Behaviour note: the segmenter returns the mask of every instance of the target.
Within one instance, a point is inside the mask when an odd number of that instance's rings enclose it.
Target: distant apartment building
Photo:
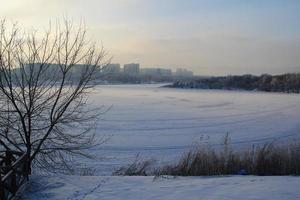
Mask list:
[[[172,76],[172,70],[170,69],[160,69],[160,72],[162,76]]]
[[[61,66],[62,67],[60,64],[52,63],[26,63],[25,65],[24,63],[24,68],[25,72],[29,73],[31,71],[36,74],[38,73],[38,72],[41,68],[43,65],[43,72],[41,76],[43,78],[53,78],[57,79],[62,78],[63,74],[61,70]],[[74,64],[69,70],[68,75],[69,73],[69,77],[67,78],[76,79],[80,78],[81,74],[89,67],[88,65],[80,64]],[[94,73],[98,73],[98,70],[95,70]],[[17,71],[20,71],[22,69],[17,69]]]
[[[141,74],[145,75],[154,76],[172,76],[172,71],[170,69],[156,68],[143,68],[145,69],[141,69]]]
[[[189,77],[193,76],[193,72],[189,70],[181,68],[177,68],[179,69],[176,69],[175,76],[185,77]]]
[[[120,64],[116,63],[117,64],[108,64],[103,67],[102,72],[105,74],[117,74],[121,72],[121,69]]]
[[[129,64],[125,64],[124,67],[124,73],[127,74],[134,75],[138,75],[140,72],[140,65],[136,63],[133,63]]]

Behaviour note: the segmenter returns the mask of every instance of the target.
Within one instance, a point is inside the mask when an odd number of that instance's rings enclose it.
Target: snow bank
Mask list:
[[[96,200],[100,199],[105,200],[155,200],[159,199],[164,200],[194,200],[198,199],[213,200],[265,200],[269,199],[276,200],[296,200],[300,199],[300,177],[293,177],[289,176],[275,177],[241,176],[225,177],[183,177],[171,178],[173,177],[155,179],[152,177],[113,177],[109,176],[103,177],[86,177],[70,176],[46,177],[32,176],[30,181],[26,186],[23,192],[17,196],[19,200],[23,200],[28,199],[35,200],[39,199],[44,200]]]

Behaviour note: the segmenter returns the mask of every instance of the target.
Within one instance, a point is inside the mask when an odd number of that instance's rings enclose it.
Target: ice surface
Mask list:
[[[35,200],[96,200],[100,199],[107,200],[181,200],[194,200],[198,199],[213,200],[296,200],[300,199],[300,177],[291,177],[287,176],[277,177],[236,176],[230,177],[180,177],[174,178],[170,177],[154,179],[153,177],[85,177],[72,176],[44,177],[34,176],[29,179],[31,180],[26,186],[25,191],[22,192],[17,199],[22,200],[28,199]]]
[[[112,107],[102,118],[98,123],[97,133],[98,137],[109,137],[110,139],[107,143],[90,151],[99,157],[94,161],[83,160],[86,166],[96,168],[99,175],[109,175],[115,169],[134,160],[138,152],[142,158],[155,158],[163,162],[170,162],[201,140],[209,140],[210,144],[219,145],[226,132],[230,133],[233,145],[239,147],[262,142],[277,140],[292,139],[300,136],[300,95],[294,94],[271,93],[239,91],[205,90],[162,88],[157,85],[114,85],[112,86],[97,86],[91,95],[89,105],[95,107],[103,105]]]

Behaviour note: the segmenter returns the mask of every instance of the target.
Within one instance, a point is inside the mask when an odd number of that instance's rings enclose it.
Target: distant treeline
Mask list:
[[[236,76],[214,77],[199,78],[197,79],[185,81],[183,80],[177,81],[168,87],[183,88],[188,88],[211,89],[225,89],[232,90],[236,89],[249,90],[254,90],[271,92],[275,92],[300,93],[300,73],[297,74],[292,74],[276,75],[274,76],[266,74],[260,76],[248,75]]]

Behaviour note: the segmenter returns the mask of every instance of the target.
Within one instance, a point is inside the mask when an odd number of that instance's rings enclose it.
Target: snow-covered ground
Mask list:
[[[99,175],[109,175],[115,169],[133,161],[139,152],[141,158],[154,158],[164,162],[171,162],[192,146],[202,140],[207,140],[212,144],[219,145],[226,132],[230,133],[233,145],[237,147],[243,147],[255,143],[270,141],[275,139],[280,140],[291,139],[300,136],[300,94],[292,94],[237,91],[207,90],[176,89],[172,88],[161,88],[157,85],[109,85],[107,86],[97,86],[90,99],[90,105],[95,107],[103,105],[112,107],[102,118],[98,124],[97,133],[98,137],[107,137],[111,139],[106,143],[90,151],[98,156],[96,160],[81,160],[85,166],[95,168]]]
[[[96,200],[100,199],[105,200],[180,200],[197,200],[201,199],[210,200],[300,200],[300,177],[259,177],[255,176],[215,177],[193,177],[161,178],[155,179],[151,177],[84,177],[72,176],[44,177],[33,176],[22,192],[17,199],[22,200],[36,200]]]
[[[155,158],[162,162],[173,162],[192,146],[200,142],[207,141],[217,147],[227,131],[230,133],[234,148],[242,148],[251,144],[275,140],[282,141],[300,137],[300,94],[288,94],[236,91],[202,90],[192,90],[161,88],[157,85],[123,85],[121,86],[98,86],[91,95],[89,105],[95,107],[103,105],[113,107],[102,118],[98,123],[97,134],[99,138],[107,137],[111,138],[108,142],[90,151],[97,156],[95,160],[76,160],[82,165],[96,169],[98,175],[107,175],[90,177],[80,176],[32,176],[18,199],[75,200],[111,199],[150,200],[182,200],[196,199],[215,200],[263,200],[267,199],[278,200],[300,200],[300,177],[287,176],[283,177],[234,176],[224,177],[164,177],[166,178],[108,176],[116,169],[133,161],[139,152],[141,158]]]

